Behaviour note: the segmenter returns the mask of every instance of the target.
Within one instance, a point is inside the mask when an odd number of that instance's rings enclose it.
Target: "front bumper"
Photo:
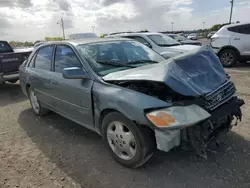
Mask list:
[[[242,116],[240,107],[245,104],[243,100],[235,97],[223,105],[212,112],[210,117],[203,122],[199,124],[186,128],[179,130],[167,130],[163,131],[159,130],[155,130],[156,141],[157,143],[157,149],[168,152],[170,150],[175,147],[182,145],[188,146],[193,149],[201,156],[206,158],[206,148],[209,142],[216,139],[220,133],[227,132],[232,129],[232,121],[235,117],[236,121],[241,120]]]

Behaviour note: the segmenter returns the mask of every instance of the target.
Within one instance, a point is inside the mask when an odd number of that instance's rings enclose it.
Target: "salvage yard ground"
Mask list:
[[[220,147],[211,146],[208,160],[203,159],[190,152],[181,151],[176,149],[168,153],[158,151],[153,159],[142,168],[135,170],[123,167],[112,160],[106,149],[100,136],[58,115],[52,113],[42,118],[36,117],[32,112],[28,100],[21,92],[18,84],[12,84],[0,85],[0,188],[11,187],[35,188],[38,187],[49,188],[66,187],[101,188],[140,188],[144,187],[153,188],[160,188],[164,187],[175,188],[183,187],[192,188],[200,187],[225,188],[235,187],[244,188],[250,188],[250,105],[250,64],[226,70],[231,76],[237,87],[239,96],[244,99],[246,104],[243,107],[243,121],[227,135],[221,138]]]

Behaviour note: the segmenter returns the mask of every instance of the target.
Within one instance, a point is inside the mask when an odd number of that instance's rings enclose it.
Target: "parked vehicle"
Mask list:
[[[244,62],[250,60],[250,23],[246,24],[241,24],[227,25],[221,28],[217,33],[212,36],[211,41],[211,45],[215,53],[217,53],[224,67],[230,67],[234,66],[237,62],[242,61]]]
[[[210,39],[216,32],[217,31],[213,31],[211,32],[207,35],[207,39]]]
[[[196,45],[201,46],[202,46],[202,43],[198,41],[190,40],[189,40],[183,36],[175,34],[168,34],[166,35],[174,39],[182,44]]]
[[[31,52],[32,51],[26,51],[26,53],[24,48],[22,51],[23,52],[14,52],[13,48],[11,47],[7,41],[0,41],[0,84],[2,84],[6,82],[7,81],[13,83],[15,83],[18,79],[18,69],[21,64],[26,60]]]
[[[153,33],[149,32],[141,33],[134,33],[130,32],[132,33],[123,33],[106,36],[106,38],[120,37],[124,38],[128,38],[136,40],[142,43],[152,49],[156,52],[160,54],[166,59],[170,58],[185,52],[199,48],[199,47],[192,45],[183,45],[170,37],[160,33]]]
[[[94,33],[75,33],[77,34],[73,34],[69,35],[69,39],[71,40],[78,39],[93,38],[98,38],[98,36]]]
[[[191,33],[193,34],[189,34],[187,38],[191,40],[197,40],[198,38],[197,39],[197,34],[195,33]]]
[[[208,48],[202,47],[197,50],[165,61],[159,54],[136,41],[127,39],[109,39],[94,39],[90,40],[54,42],[40,47],[33,52],[31,56],[20,68],[20,84],[23,92],[29,97],[34,113],[38,115],[44,115],[51,110],[81,125],[102,135],[114,159],[128,167],[139,167],[151,158],[156,148],[167,152],[173,148],[185,144],[196,150],[199,155],[206,157],[206,149],[207,143],[215,138],[219,134],[232,128],[231,123],[233,118],[241,119],[240,106],[245,103],[235,95],[236,89],[225,73],[223,68],[215,54]]]

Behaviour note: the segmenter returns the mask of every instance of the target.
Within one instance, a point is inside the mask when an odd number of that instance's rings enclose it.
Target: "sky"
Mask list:
[[[171,22],[175,22],[173,26],[174,30],[181,30],[202,29],[205,21],[204,27],[208,28],[215,24],[224,23],[229,22],[230,6],[230,0],[0,0],[0,40],[7,40],[30,41],[43,40],[45,36],[62,36],[62,30],[59,24],[61,17],[64,19],[65,31],[66,37],[72,33],[92,32],[94,25],[94,32],[98,35],[106,33],[125,31],[136,31],[146,29],[153,31],[161,31],[172,30]],[[250,0],[234,0],[233,22],[240,21],[241,23],[246,22],[250,22]]]

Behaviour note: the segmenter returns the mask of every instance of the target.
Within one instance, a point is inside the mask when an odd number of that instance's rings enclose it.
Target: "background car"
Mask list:
[[[142,43],[156,52],[160,54],[166,59],[170,58],[185,52],[196,49],[199,47],[192,45],[183,45],[174,39],[164,34],[160,33],[153,33],[149,32],[141,33],[135,33],[131,32],[129,33],[123,33],[106,36],[107,37],[111,38],[116,37],[128,38],[136,40]]]
[[[223,66],[228,67],[234,66],[237,62],[245,62],[250,60],[250,23],[245,23],[247,24],[239,24],[227,25],[223,27],[216,33],[211,37],[211,45],[215,53],[217,53],[220,59]]]
[[[190,40],[189,40],[183,36],[178,34],[165,34],[168,36],[176,40],[182,44],[196,45],[201,46],[202,46],[202,43],[198,41]]]
[[[198,38],[196,33],[191,33],[193,34],[189,34],[187,38],[191,40],[197,40]]]
[[[69,39],[71,40],[78,39],[93,38],[98,38],[98,36],[94,33],[77,33],[69,35]]]

